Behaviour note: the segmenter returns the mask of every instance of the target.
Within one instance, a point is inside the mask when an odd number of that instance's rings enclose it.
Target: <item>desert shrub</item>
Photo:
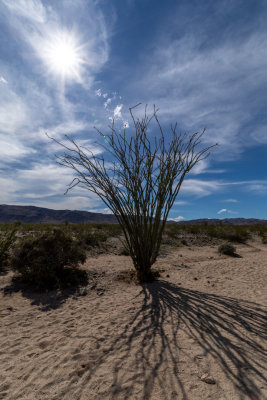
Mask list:
[[[267,232],[263,232],[260,236],[261,236],[261,239],[263,244],[267,244]]]
[[[102,228],[108,236],[108,237],[112,237],[117,236],[121,234],[122,234],[122,229],[120,225],[118,224],[103,224],[99,225],[99,224],[95,226],[98,229]]]
[[[221,255],[222,254],[233,256],[236,254],[236,248],[230,243],[224,243],[219,246],[218,251]]]
[[[0,272],[4,271],[8,264],[9,252],[14,243],[16,239],[16,235],[17,227],[15,226],[12,230],[8,231],[1,236],[0,241]]]
[[[120,255],[129,256],[130,254],[129,250],[125,247],[123,247],[119,254]]]
[[[76,285],[86,279],[86,272],[77,268],[79,263],[84,263],[86,258],[84,251],[80,248],[77,242],[69,235],[59,229],[55,229],[51,232],[47,232],[35,237],[26,239],[17,247],[11,260],[11,265],[12,269],[19,273],[23,281],[38,290],[49,289],[55,289],[61,287]]]
[[[202,232],[206,233],[209,237],[213,238],[222,239],[232,242],[239,243],[244,243],[249,239],[250,235],[250,234],[247,228],[242,226],[217,225],[211,225],[207,226],[202,226]]]
[[[77,235],[78,242],[80,246],[84,248],[91,247],[98,247],[107,240],[108,236],[106,233],[101,230],[99,230],[94,232],[89,230],[82,230],[84,231],[80,231]]]
[[[247,229],[239,226],[236,226],[224,231],[221,237],[232,242],[240,243],[244,243],[249,239],[250,235]]]
[[[169,238],[173,239],[177,239],[178,233],[179,235],[179,230],[176,225],[170,225],[165,229],[165,233]]]
[[[185,231],[191,234],[197,234],[202,231],[202,226],[200,225],[185,225],[184,227]]]

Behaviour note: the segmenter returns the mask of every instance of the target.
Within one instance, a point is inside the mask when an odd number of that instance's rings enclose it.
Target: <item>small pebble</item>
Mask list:
[[[169,278],[170,276],[171,275],[167,274],[166,277]]]
[[[194,280],[198,280],[197,276],[196,278],[195,276]]]
[[[206,374],[202,375],[200,379],[202,379],[200,380],[208,384],[216,384],[216,382],[214,378],[210,375],[209,374]]]

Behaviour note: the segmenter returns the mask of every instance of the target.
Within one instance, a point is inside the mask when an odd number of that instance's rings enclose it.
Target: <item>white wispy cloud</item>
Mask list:
[[[75,120],[71,120],[69,121],[63,122],[54,126],[48,127],[49,128],[43,127],[40,131],[40,133],[43,134],[47,131],[48,135],[54,137],[55,139],[59,139],[65,135],[70,135],[68,134],[74,135],[85,130],[89,128],[89,127],[88,123],[81,121]]]
[[[261,181],[256,181],[252,182],[250,181],[247,186],[247,190],[254,193],[262,194],[266,194],[267,192],[267,182],[265,181],[259,182]]]
[[[224,202],[237,203],[238,203],[238,200],[231,198],[223,200]]]
[[[181,195],[190,196],[192,195],[198,197],[203,197],[219,191],[222,190],[222,183],[215,180],[209,181],[194,179],[185,179],[183,183],[180,192]]]
[[[0,166],[4,167],[5,164],[16,161],[30,154],[32,154],[36,153],[36,150],[26,145],[15,137],[13,136],[0,135],[0,145],[1,153]]]
[[[217,214],[227,213],[230,214],[237,214],[237,212],[236,211],[232,211],[227,209],[222,209],[218,211]]]
[[[227,212],[227,209],[222,209],[218,211],[217,214],[221,214],[222,213]]]
[[[106,109],[111,102],[113,100],[110,98],[108,98],[104,103],[104,106]]]
[[[264,126],[262,126],[258,128],[252,130],[254,131],[251,134],[251,135],[255,140],[256,142],[264,144],[267,144],[267,124]]]
[[[75,209],[86,209],[95,207],[102,204],[96,195],[81,188],[77,187],[73,189],[65,196],[63,195],[71,182],[73,178],[73,174],[71,170],[60,166],[56,164],[35,163],[31,168],[25,169],[19,169],[10,171],[9,176],[0,178],[0,185],[6,188],[5,192],[0,194],[0,202],[10,204],[33,204],[43,207],[58,209],[66,208]]]
[[[1,173],[0,180],[0,187],[5,189],[0,191],[0,204],[9,204],[13,202],[17,199],[17,193],[16,195],[17,189],[17,184],[15,179],[10,179],[10,177],[4,176],[6,174]]]
[[[230,190],[232,192],[234,187],[245,192],[253,192],[255,195],[265,193],[267,190],[267,180],[253,180],[237,181],[215,180],[209,180],[191,179],[189,178],[184,180],[180,191],[180,195],[189,196],[202,197],[206,196],[220,192],[226,192]],[[237,202],[230,198],[231,202]]]
[[[114,118],[115,119],[120,119],[122,118],[122,114],[121,111],[123,107],[123,105],[121,104],[119,105],[117,105],[114,110],[113,112]]]
[[[136,73],[139,78],[130,88],[133,93],[140,93],[142,87],[146,88],[143,94],[146,103],[151,104],[155,103],[160,107],[159,115],[162,120],[167,122],[172,118],[177,119],[181,130],[197,131],[206,127],[207,131],[203,141],[214,144],[218,142],[221,146],[214,151],[222,160],[232,159],[242,152],[244,145],[254,144],[256,140],[266,144],[266,124],[260,120],[257,132],[248,131],[248,122],[263,106],[263,95],[255,96],[259,88],[267,86],[267,59],[266,55],[267,43],[267,35],[263,32],[252,31],[250,36],[238,41],[220,41],[216,47],[205,47],[205,36],[186,34],[177,40],[170,40],[168,35],[161,37],[153,55],[150,52],[146,62]],[[253,104],[249,99],[254,98]]]
[[[37,0],[2,0],[6,7],[12,12],[20,17],[23,17],[32,20],[37,23],[44,23],[46,20],[46,11],[41,1]]]
[[[23,126],[28,125],[29,115],[30,115],[29,110],[22,97],[18,95],[9,87],[5,86],[1,91],[0,102],[0,133],[2,132],[10,134],[15,132]]]
[[[187,201],[179,200],[174,202],[174,206],[176,206],[179,205],[177,206],[183,205],[187,205],[190,203]]]
[[[178,222],[186,219],[182,216],[177,216],[179,217],[169,218],[168,217],[168,221],[173,221]]]
[[[88,211],[96,213],[109,214],[109,215],[114,213],[107,207],[104,208],[94,208],[88,209]]]
[[[8,81],[2,76],[0,76],[0,82],[6,84],[8,84]]]

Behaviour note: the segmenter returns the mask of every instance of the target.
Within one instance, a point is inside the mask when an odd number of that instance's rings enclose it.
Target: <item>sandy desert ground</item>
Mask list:
[[[261,400],[267,398],[266,374],[266,352],[264,348],[266,336],[266,316],[267,246],[255,241],[237,247],[238,257],[221,256],[217,252],[217,246],[166,248],[154,267],[162,272],[158,281],[140,286],[128,279],[126,271],[131,269],[130,257],[108,254],[103,254],[88,258],[85,268],[91,273],[89,284],[77,292],[67,291],[63,293],[52,292],[37,294],[23,288],[17,288],[11,285],[12,273],[0,277],[0,399],[11,400],[123,400],[161,399],[216,400]]]

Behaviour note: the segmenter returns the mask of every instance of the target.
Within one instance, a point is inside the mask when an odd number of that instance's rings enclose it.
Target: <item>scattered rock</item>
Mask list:
[[[169,278],[170,276],[171,275],[167,274],[166,277]]]
[[[13,311],[14,309],[14,308],[10,306],[6,308],[8,309],[6,310]]]
[[[210,281],[208,279],[207,283],[210,284]]]
[[[198,280],[198,278],[196,277],[194,277],[194,280]]]
[[[92,290],[96,288],[97,284],[97,282],[96,282],[89,288]]]
[[[200,379],[202,379],[200,380],[208,384],[216,384],[216,381],[215,380],[211,375],[207,374],[203,374]]]
[[[87,289],[80,289],[79,294],[79,296],[86,296],[87,294]]]

